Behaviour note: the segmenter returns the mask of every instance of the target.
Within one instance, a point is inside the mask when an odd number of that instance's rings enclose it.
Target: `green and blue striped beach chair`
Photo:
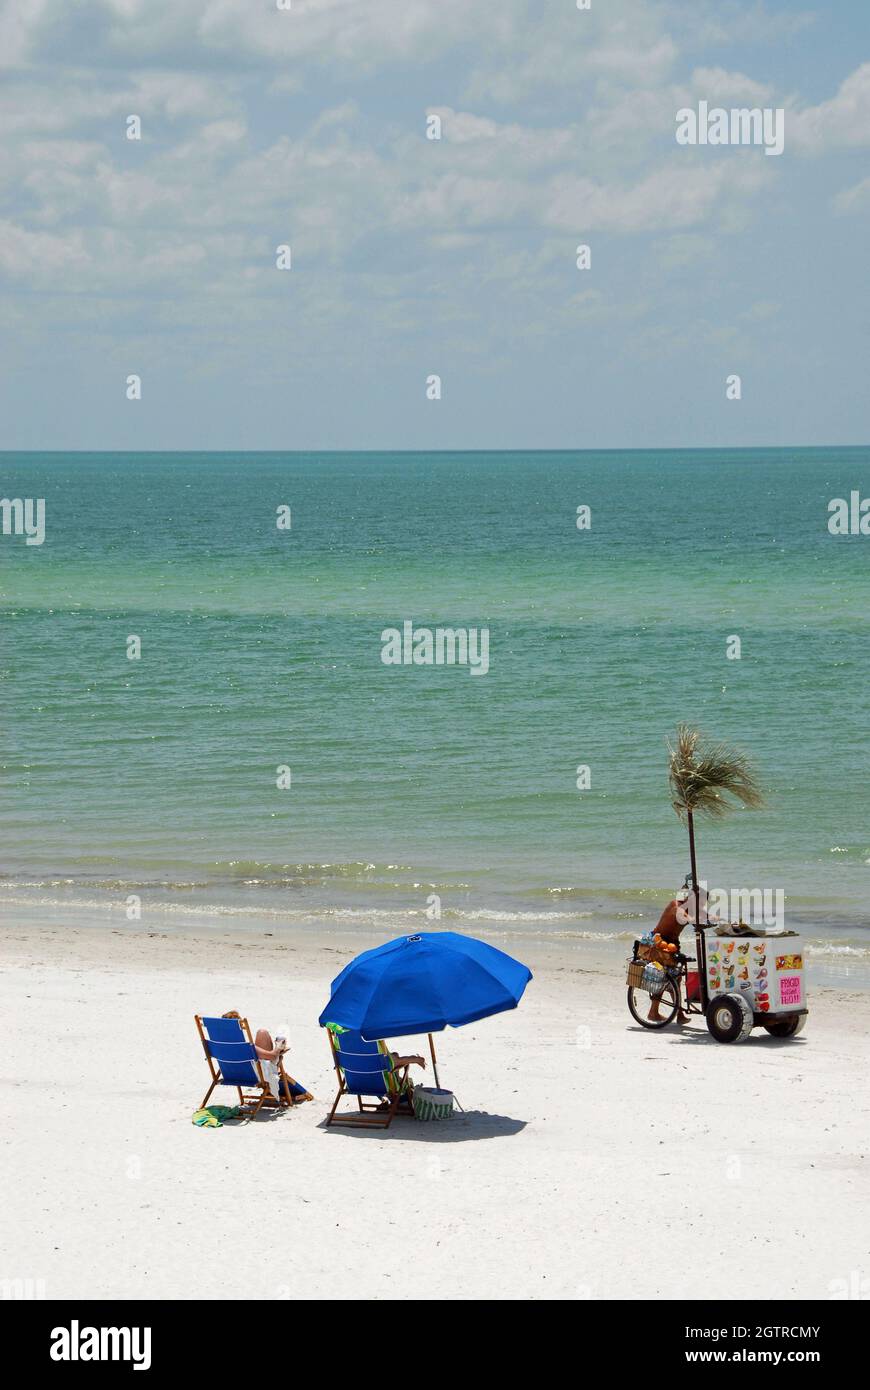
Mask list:
[[[412,1099],[413,1085],[408,1076],[408,1065],[396,1070],[389,1049],[384,1041],[366,1041],[359,1032],[329,1022],[326,1026],[339,1086],[338,1092],[326,1123],[368,1127],[388,1127],[396,1114],[413,1115]],[[358,1111],[337,1112],[338,1105],[344,1095],[357,1097]]]

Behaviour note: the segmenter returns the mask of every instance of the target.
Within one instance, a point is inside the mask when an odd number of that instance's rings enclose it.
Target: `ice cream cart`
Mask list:
[[[628,968],[628,1010],[642,1027],[654,1029],[665,1027],[676,1017],[681,1007],[687,1013],[704,1013],[710,1034],[721,1043],[745,1041],[754,1026],[762,1026],[772,1037],[791,1038],[800,1034],[807,1018],[806,959],[802,938],[794,933],[764,934],[742,924],[727,931],[713,926],[695,926],[697,961],[679,955],[673,965],[657,965],[643,958],[638,941]],[[658,1000],[657,1016],[650,1018],[650,998]]]

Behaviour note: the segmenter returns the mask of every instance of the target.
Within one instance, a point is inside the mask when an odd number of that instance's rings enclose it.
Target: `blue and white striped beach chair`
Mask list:
[[[194,1016],[212,1078],[212,1082],[200,1107],[204,1109],[216,1086],[229,1086],[238,1090],[240,1107],[253,1119],[264,1103],[285,1105],[286,1101],[275,1102],[262,1070],[246,1019]]]
[[[359,1032],[333,1024],[326,1024],[327,1031],[339,1085],[339,1089],[326,1123],[387,1128],[396,1114],[413,1114],[411,1101],[412,1085],[408,1077],[408,1066],[395,1070],[390,1052],[383,1041],[365,1041]],[[356,1096],[358,1112],[336,1112],[343,1095]]]

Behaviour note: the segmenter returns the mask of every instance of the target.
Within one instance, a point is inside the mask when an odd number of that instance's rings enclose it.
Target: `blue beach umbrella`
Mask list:
[[[436,932],[402,937],[360,954],[333,980],[330,1001],[319,1017],[320,1024],[335,1023],[360,1032],[366,1041],[416,1034],[429,1034],[434,1067],[436,1063],[431,1035],[449,1026],[458,1027],[517,1006],[532,975],[526,966],[486,942],[451,932]]]

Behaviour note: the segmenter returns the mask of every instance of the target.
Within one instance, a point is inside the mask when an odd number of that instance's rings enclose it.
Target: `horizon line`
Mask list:
[[[68,449],[46,448],[0,449],[0,458],[21,455],[136,455],[180,455],[185,456],[241,454],[246,456],[263,455],[342,455],[426,454],[433,455],[472,454],[582,454],[627,453],[724,453],[842,450],[870,449],[870,443],[853,444],[830,443],[826,444],[738,445],[672,445],[579,447],[563,446],[542,448],[533,446],[504,448],[492,447],[471,448],[459,446],[446,448],[301,448],[255,449],[235,448],[179,449],[170,447],[151,449],[119,448],[84,448]]]

